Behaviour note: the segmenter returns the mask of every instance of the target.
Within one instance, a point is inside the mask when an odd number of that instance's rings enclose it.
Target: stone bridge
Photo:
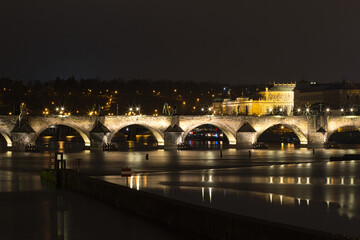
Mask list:
[[[9,148],[15,151],[24,151],[27,144],[34,144],[39,135],[45,130],[51,126],[56,125],[64,125],[74,129],[80,134],[84,141],[87,148],[94,149],[100,149],[104,143],[110,143],[114,135],[123,128],[135,124],[140,125],[150,130],[156,139],[159,147],[165,147],[165,149],[176,149],[177,144],[183,142],[188,133],[195,128],[204,124],[210,124],[222,130],[228,139],[230,146],[238,148],[252,148],[253,145],[264,131],[273,126],[280,124],[292,129],[299,139],[301,144],[310,148],[317,148],[324,147],[324,144],[333,133],[340,127],[349,126],[360,128],[360,116],[274,116],[276,115],[259,117],[247,116],[221,116],[213,115],[185,116],[180,115],[176,116],[113,116],[91,117],[71,116],[67,117],[53,116],[29,116],[26,122],[26,127],[17,127],[17,117],[13,116],[0,116],[0,133],[5,139]]]

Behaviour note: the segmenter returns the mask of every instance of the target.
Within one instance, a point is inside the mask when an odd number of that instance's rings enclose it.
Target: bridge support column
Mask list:
[[[256,132],[237,132],[236,135],[236,148],[239,149],[252,149],[254,144],[256,140]]]
[[[325,143],[324,138],[325,140],[324,133],[320,132],[309,132],[308,139],[308,148],[324,148]]]
[[[91,132],[90,135],[90,150],[97,151],[102,151],[103,149],[103,145],[108,143],[108,141],[110,133],[96,132]]]
[[[170,126],[165,130],[164,135],[164,149],[167,150],[177,150],[177,148],[178,144],[182,142],[182,137],[183,139],[184,132],[179,126],[175,124],[172,128],[172,126]]]
[[[13,132],[11,135],[12,145],[12,151],[16,151],[20,152],[21,151],[25,151],[27,145],[30,144],[36,144],[33,142],[31,142],[31,139],[33,139],[35,135],[35,133],[14,132]]]

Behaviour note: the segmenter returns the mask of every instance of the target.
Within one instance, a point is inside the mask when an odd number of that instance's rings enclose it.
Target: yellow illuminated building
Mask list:
[[[220,115],[251,115],[258,116],[270,114],[280,114],[291,115],[293,110],[294,104],[294,94],[293,90],[297,84],[290,83],[290,84],[285,83],[285,84],[274,83],[274,85],[269,89],[265,87],[265,91],[259,92],[259,100],[254,100],[249,98],[239,97],[234,100],[228,99],[224,99],[221,101],[214,101],[212,106],[215,114]]]

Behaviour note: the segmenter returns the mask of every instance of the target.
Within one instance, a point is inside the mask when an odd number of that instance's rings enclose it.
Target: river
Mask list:
[[[85,151],[64,154],[68,167],[73,168],[102,179],[143,191],[147,191],[168,197],[222,210],[263,219],[330,232],[341,234],[360,235],[360,200],[360,161],[336,162],[329,162],[330,156],[338,155],[360,153],[360,149],[326,149],[313,151],[308,149],[287,147],[280,150],[249,150],[244,150],[226,149],[222,151],[222,157],[219,150],[202,150],[178,151],[172,152],[160,150],[147,151],[95,152]],[[26,193],[52,192],[41,185],[38,174],[40,169],[48,167],[49,153],[19,153],[5,152],[0,154],[0,193]],[[127,178],[121,177],[121,171],[122,167],[130,167],[134,172],[134,176]],[[77,197],[68,199],[67,203],[86,201]],[[80,166],[74,159],[82,158]],[[41,198],[35,197],[32,201],[41,201]],[[25,205],[26,199],[18,201]],[[158,234],[163,234],[160,227]],[[73,229],[71,237],[76,233]],[[43,207],[42,203],[37,207]]]

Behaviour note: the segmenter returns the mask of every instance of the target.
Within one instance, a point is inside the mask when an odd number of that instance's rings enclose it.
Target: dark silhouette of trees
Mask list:
[[[102,113],[106,115],[111,114],[116,115],[116,113],[122,115],[128,112],[130,107],[134,108],[139,107],[140,109],[137,114],[160,114],[163,106],[166,101],[172,107],[176,107],[178,114],[201,114],[201,108],[207,108],[212,105],[213,99],[249,95],[253,96],[256,93],[259,86],[244,86],[238,85],[232,86],[218,82],[171,81],[167,80],[134,79],[127,81],[119,78],[106,81],[97,78],[83,79],[78,80],[73,77],[66,79],[58,78],[44,82],[37,80],[32,80],[25,82],[2,77],[0,80],[0,114],[17,114],[19,105],[24,101],[28,107],[30,115],[42,115],[45,109],[48,109],[49,114],[56,114],[56,107],[64,107],[66,112],[71,112],[72,115],[87,115],[94,105],[100,106]],[[229,89],[231,93],[229,96]]]

